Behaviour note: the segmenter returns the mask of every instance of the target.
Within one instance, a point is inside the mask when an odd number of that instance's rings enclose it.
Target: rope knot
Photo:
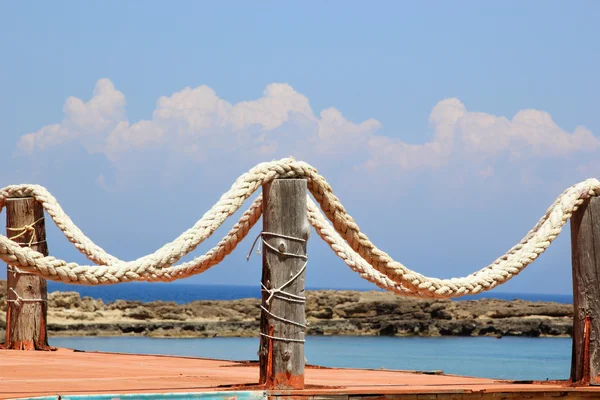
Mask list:
[[[16,266],[8,265],[7,266],[7,272],[12,273],[15,278],[19,275],[38,275],[36,274],[31,272],[27,272],[23,271],[17,267]]]
[[[29,224],[21,227],[14,228],[6,227],[7,231],[16,232],[21,232],[16,235],[8,238],[13,240],[23,236],[30,232],[30,239],[27,246],[31,247],[34,244],[42,243],[40,242],[33,242],[36,237],[35,226],[39,222],[44,220],[44,216]]]
[[[12,292],[15,297],[15,299],[6,300],[8,301],[6,302],[11,302],[15,304],[16,307],[19,307],[28,302],[47,302],[47,300],[43,299],[27,299],[20,296],[14,289],[15,288],[9,288],[10,292]]]

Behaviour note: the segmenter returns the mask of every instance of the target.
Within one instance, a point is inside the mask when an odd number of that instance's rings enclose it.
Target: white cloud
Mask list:
[[[78,140],[91,152],[105,152],[106,133],[116,128],[125,117],[125,96],[115,88],[111,81],[107,79],[100,79],[94,89],[92,99],[86,103],[76,97],[69,97],[63,106],[64,118],[60,124],[49,125],[35,132],[22,136],[18,144],[19,148],[29,153],[58,145],[73,140]]]
[[[22,136],[18,144],[19,148],[29,154],[71,141],[80,141],[90,153],[104,153],[111,161],[118,163],[131,151],[159,148],[202,160],[210,156],[212,152],[239,150],[262,156],[271,156],[278,152],[289,154],[310,148],[325,152],[336,147],[340,142],[363,143],[380,127],[379,121],[371,120],[356,124],[346,119],[334,108],[324,109],[319,118],[314,114],[307,98],[286,84],[276,83],[268,85],[261,98],[232,104],[222,99],[209,87],[186,88],[169,96],[159,98],[151,120],[144,120],[132,123],[127,120],[125,110],[125,98],[108,79],[101,79],[96,85],[92,98],[87,103],[77,98],[68,98],[64,106],[64,119],[60,124],[48,125],[35,132]]]
[[[481,177],[490,177],[493,173],[493,167],[488,164],[498,157],[506,156],[513,161],[534,157],[547,158],[559,158],[580,152],[588,153],[596,151],[600,148],[600,140],[584,127],[578,127],[571,133],[564,130],[556,124],[548,113],[536,110],[521,110],[510,120],[504,117],[485,113],[468,111],[463,103],[454,98],[441,101],[432,110],[429,120],[435,132],[432,142],[414,145],[404,143],[401,139],[373,136],[369,141],[369,150],[372,156],[362,166],[372,171],[385,166],[393,166],[401,170],[408,170],[428,168],[438,168],[456,160],[468,161],[477,168]]]
[[[342,113],[335,108],[331,107],[321,112],[316,134],[311,139],[316,147],[315,150],[320,153],[352,153],[363,148],[367,144],[369,140],[381,127],[381,123],[375,119],[370,119],[359,124],[352,123],[343,117]]]
[[[307,98],[287,84],[274,83],[267,86],[261,98],[232,104],[221,98],[209,87],[186,88],[169,96],[159,97],[150,120],[131,122],[127,120],[125,96],[106,78],[97,82],[91,99],[86,102],[74,97],[67,98],[63,108],[64,117],[61,123],[48,125],[35,132],[22,136],[17,146],[28,155],[71,142],[78,142],[90,153],[104,154],[118,169],[138,170],[144,162],[154,165],[162,161],[171,165],[183,162],[222,161],[223,157],[256,161],[291,155],[310,161],[345,158],[360,169],[377,173],[383,171],[387,175],[415,171],[436,171],[453,164],[468,165],[466,169],[472,176],[488,179],[504,167],[495,163],[500,159],[514,163],[535,159],[559,159],[575,154],[595,152],[600,148],[600,140],[583,126],[569,133],[558,126],[547,112],[535,110],[521,110],[511,119],[486,113],[470,111],[456,98],[446,99],[435,105],[430,114],[429,121],[434,133],[432,140],[422,144],[410,144],[399,138],[379,134],[382,124],[373,118],[355,124],[332,106],[315,115]]]

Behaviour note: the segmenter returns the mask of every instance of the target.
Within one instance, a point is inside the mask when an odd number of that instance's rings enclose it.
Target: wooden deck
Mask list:
[[[575,399],[600,399],[600,387],[572,387],[566,382],[517,382],[406,371],[341,369],[309,367],[305,370],[306,389],[301,391],[277,392],[266,392],[256,384],[259,373],[257,364],[194,358],[146,355],[133,355],[87,352],[60,349],[54,352],[0,350],[0,399],[28,398],[46,396],[56,399],[80,399],[82,395],[105,394],[107,399],[119,399],[121,394],[134,393],[187,393],[173,398],[220,398],[230,400],[253,399],[302,399],[363,400],[367,397],[420,400],[429,399],[547,399],[556,397]]]

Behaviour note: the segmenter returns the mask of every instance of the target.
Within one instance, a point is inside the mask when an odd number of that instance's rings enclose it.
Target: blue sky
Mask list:
[[[47,186],[70,216],[94,241],[120,258],[131,259],[149,253],[191,226],[241,174],[254,164],[290,155],[310,162],[326,176],[350,213],[378,246],[409,267],[429,275],[444,277],[465,275],[488,264],[522,238],[566,186],[600,174],[600,100],[599,3],[546,1],[516,2],[258,2],[69,2],[45,3],[0,1],[0,125],[4,154],[0,184],[37,183]],[[570,236],[567,229],[538,261],[498,291],[570,293]],[[308,286],[370,287],[353,273],[314,235],[309,246]],[[224,263],[189,282],[258,284],[261,260],[244,261],[251,241],[245,242]],[[67,260],[84,261],[54,227],[48,224],[51,254]],[[233,224],[233,220],[197,251],[207,250]]]

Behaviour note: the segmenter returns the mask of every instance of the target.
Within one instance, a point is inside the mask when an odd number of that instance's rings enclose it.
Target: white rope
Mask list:
[[[275,253],[289,257],[304,259],[305,261],[301,268],[286,282],[277,288],[267,288],[261,281],[261,291],[269,293],[269,297],[265,300],[265,304],[269,307],[273,297],[288,302],[304,304],[306,301],[306,297],[284,291],[284,289],[298,279],[306,269],[308,259],[307,255],[286,252],[282,249],[278,249],[271,245],[265,240],[265,236],[276,237],[284,239],[306,243],[306,239],[291,236],[277,233],[262,231],[254,241],[248,254],[247,259],[248,260],[259,238],[262,244]],[[268,309],[262,305],[260,305],[261,310],[271,317],[279,321],[299,327],[304,331],[307,328],[305,324],[287,319],[273,313]],[[305,342],[305,339],[292,339],[267,335],[261,332],[262,335],[271,339],[276,340],[298,342]]]
[[[16,239],[24,235],[29,232],[31,233],[29,242],[21,243],[17,243],[23,247],[30,247],[37,244],[46,243],[46,240],[36,241],[34,242],[36,232],[35,231],[35,225],[45,219],[43,216],[32,223],[24,226],[15,228],[11,227],[6,227],[7,231],[20,232],[20,233],[16,235],[8,238],[12,240]],[[7,264],[7,273],[12,273],[15,278],[19,275],[36,275],[35,273],[22,271],[18,268]]]
[[[276,315],[272,313],[267,309],[264,306],[260,305],[260,308],[266,313],[273,318],[285,323],[287,323],[305,329],[306,325],[295,321],[289,320],[283,317]]]
[[[264,240],[264,236],[272,236],[295,241],[306,242],[306,240],[304,239],[294,237],[270,232],[263,231],[255,239],[247,256],[248,261],[254,248],[259,238],[261,238],[261,243],[269,248],[274,251],[282,255],[297,257],[307,260],[309,258],[305,255],[300,255],[292,253],[287,253],[278,249],[274,248],[274,247]],[[260,254],[260,245],[257,249],[257,253]]]
[[[258,165],[239,177],[232,186],[197,223],[174,240],[151,254],[129,262],[123,261],[107,253],[83,234],[63,211],[58,203],[45,188],[35,185],[17,185],[0,189],[0,209],[4,207],[6,199],[13,197],[33,197],[42,204],[46,211],[69,240],[97,266],[79,265],[43,255],[28,248],[23,248],[0,234],[0,259],[26,272],[32,272],[51,280],[91,285],[116,283],[136,280],[153,281],[169,281],[200,273],[219,262],[236,247],[259,218],[262,211],[259,197],[219,244],[204,255],[190,262],[176,265],[182,257],[192,251],[207,238],[263,184],[277,178],[305,178],[309,189],[325,215],[309,210],[309,219],[319,234],[348,265],[364,277],[383,287],[409,296],[444,298],[456,297],[488,290],[511,279],[542,254],[557,236],[572,214],[584,201],[600,194],[600,182],[595,179],[588,179],[569,188],[562,193],[530,232],[516,245],[490,265],[465,277],[448,279],[430,278],[414,272],[392,258],[373,244],[343,207],[324,178],[308,164],[290,158]]]
[[[8,265],[7,266],[7,271],[8,273],[12,273],[14,277],[17,277],[18,274],[23,275],[38,275],[34,273],[21,271],[19,268]]]
[[[307,264],[308,256],[294,253],[290,253],[277,249],[268,243],[264,238],[264,236],[271,236],[302,242],[306,242],[306,239],[298,238],[290,236],[269,232],[265,232],[263,231],[257,236],[252,245],[247,257],[248,261],[259,238],[261,239],[261,243],[263,244],[273,251],[279,254],[287,256],[300,258],[306,261],[299,271],[291,278],[279,288],[268,288],[261,282],[262,291],[270,293],[266,303],[268,306],[273,297],[294,302],[303,303],[306,301],[306,297],[293,294],[282,290],[294,281],[305,271]],[[278,295],[280,294],[285,295],[285,297]]]
[[[23,246],[27,246],[31,247],[32,245],[39,244],[45,242],[45,240],[39,241],[34,241],[36,235],[35,229],[35,225],[40,222],[44,220],[44,216],[29,224],[21,227],[7,227],[5,230],[15,232],[21,232],[16,235],[8,238],[13,240],[23,236],[30,232],[30,240],[25,243],[19,243]]]
[[[285,283],[278,288],[267,288],[262,282],[261,284],[262,290],[270,294],[266,301],[266,303],[268,306],[273,298],[277,298],[283,300],[300,303],[304,303],[307,299],[303,296],[297,295],[284,291],[283,289],[288,286],[294,281],[299,278],[301,274],[305,271],[308,262],[305,262],[299,271],[291,278]]]
[[[271,339],[274,340],[286,342],[292,342],[301,343],[305,343],[305,340],[303,339],[297,339],[278,337],[270,335],[260,332],[260,335]]]
[[[249,231],[260,218],[262,211],[262,198],[260,195],[228,233],[217,245],[203,255],[183,264],[162,268],[156,268],[151,264],[144,268],[135,270],[120,260],[113,265],[81,266],[75,263],[68,263],[26,248],[22,249],[15,243],[0,234],[0,258],[10,265],[17,266],[22,270],[31,272],[50,280],[90,285],[105,284],[133,281],[170,281],[183,278],[201,273],[220,262],[235,249],[238,243],[246,237]]]
[[[31,247],[31,246],[39,244],[46,243],[46,240],[41,240],[43,241],[38,241],[26,243],[19,243],[20,246],[25,247]],[[11,240],[14,238],[10,238]]]
[[[277,289],[270,289],[266,288],[262,282],[261,285],[261,291],[268,292],[269,296],[266,301],[268,305],[273,298],[284,300],[291,302],[300,303],[305,303],[306,297],[289,293],[281,290],[281,288]],[[302,272],[307,265],[305,264]]]
[[[47,300],[43,299],[29,299],[21,297],[13,288],[8,288],[14,295],[17,299],[10,299],[6,302],[13,303],[18,307],[22,305],[24,303],[28,303],[47,302]]]

